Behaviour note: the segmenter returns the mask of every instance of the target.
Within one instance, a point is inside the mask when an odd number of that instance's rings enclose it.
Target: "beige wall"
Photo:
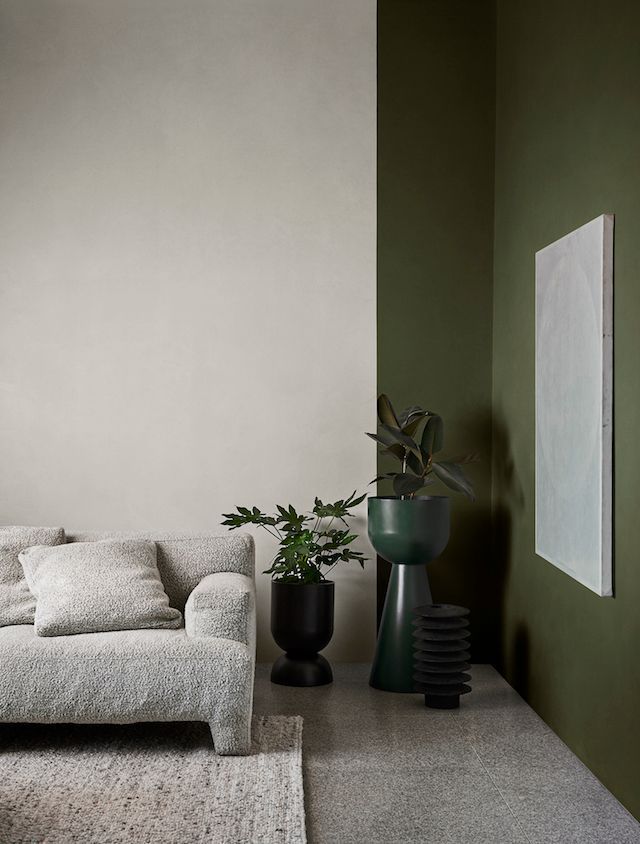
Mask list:
[[[108,0],[0,0],[2,95],[0,225],[0,522],[55,524],[88,529],[217,528],[221,513],[237,504],[312,503],[314,495],[338,497],[365,486],[375,473],[375,450],[361,433],[375,424],[375,3],[371,0]],[[345,571],[339,575],[337,630],[328,655],[348,659],[368,658],[374,637],[375,566]],[[261,656],[275,653],[268,632],[268,580],[259,581]],[[265,568],[271,548],[258,536],[258,568]]]

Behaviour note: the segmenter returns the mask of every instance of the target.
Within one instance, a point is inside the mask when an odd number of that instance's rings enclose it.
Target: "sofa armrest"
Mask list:
[[[193,637],[214,637],[230,639],[243,643],[253,652],[255,648],[256,611],[255,586],[253,579],[245,575],[229,572],[221,572],[205,576],[190,594],[185,607],[185,627],[187,635]]]

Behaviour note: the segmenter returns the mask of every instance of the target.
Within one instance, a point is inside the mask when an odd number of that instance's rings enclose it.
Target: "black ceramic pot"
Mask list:
[[[331,683],[333,679],[331,667],[328,661],[318,653],[330,642],[333,633],[334,615],[334,583],[329,581],[313,584],[271,582],[271,630],[274,640],[286,652],[277,659],[272,668],[271,681],[277,684],[293,686],[313,686]]]

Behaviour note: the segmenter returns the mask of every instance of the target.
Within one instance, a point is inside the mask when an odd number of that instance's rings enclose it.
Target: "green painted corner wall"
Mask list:
[[[477,450],[483,461],[470,469],[479,498],[474,505],[457,495],[452,502],[452,537],[447,551],[429,569],[434,597],[471,607],[473,620],[473,652],[475,660],[488,661],[495,656],[497,579],[490,552],[491,360],[494,107],[494,25],[492,4],[479,0],[379,0],[378,15],[378,385],[399,407],[417,403],[441,413],[445,421],[445,451]],[[382,598],[388,577],[387,564],[379,562],[379,585]]]
[[[472,607],[474,659],[494,662],[552,728],[639,819],[640,812],[640,731],[635,713],[640,694],[640,564],[640,519],[636,517],[638,457],[635,432],[640,414],[640,121],[640,4],[624,0],[607,3],[556,0],[552,8],[539,0],[488,1],[380,0],[378,7],[378,384],[399,405],[416,402],[441,411],[447,424],[447,447],[480,450],[484,459],[473,471],[479,495],[476,505],[455,498],[451,542],[444,556],[429,568],[435,597]],[[534,554],[534,255],[537,250],[603,212],[615,213],[615,598],[601,599]],[[379,597],[383,598],[388,571],[379,562]]]
[[[640,818],[640,730],[636,708],[640,699],[640,592],[637,429],[640,416],[640,84],[640,4],[616,0],[606,3],[558,0],[552,6],[532,0],[500,0],[497,9],[497,84],[494,311],[493,321],[494,501],[496,524],[496,558],[505,571],[500,666],[507,678],[610,790]],[[534,252],[603,212],[615,213],[615,598],[600,598],[534,554]]]

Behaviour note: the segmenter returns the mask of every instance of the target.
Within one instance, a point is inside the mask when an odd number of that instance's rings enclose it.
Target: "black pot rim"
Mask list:
[[[335,582],[331,580],[325,580],[315,583],[286,582],[281,581],[272,579],[271,582],[273,585],[282,586],[287,586],[297,587],[301,586],[308,587],[316,587],[328,585],[334,586]]]
[[[385,496],[369,496],[367,500],[393,500],[404,503],[423,502],[433,500],[449,500],[451,496],[443,495],[437,495],[415,496],[412,499],[391,495]]]

